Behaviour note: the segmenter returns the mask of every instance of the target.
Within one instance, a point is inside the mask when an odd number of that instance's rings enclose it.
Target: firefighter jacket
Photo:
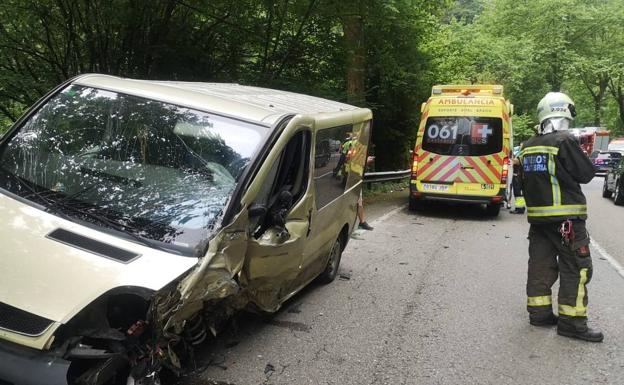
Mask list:
[[[526,142],[520,154],[522,188],[526,202],[528,219],[529,223],[544,223],[561,222],[567,219],[587,219],[586,199],[579,184],[590,182],[594,176],[595,172],[594,166],[582,150],[572,135],[565,131],[556,131],[548,134],[534,136]]]

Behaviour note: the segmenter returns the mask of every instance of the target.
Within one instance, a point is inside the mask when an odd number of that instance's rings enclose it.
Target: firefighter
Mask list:
[[[557,325],[558,335],[600,343],[604,337],[602,332],[587,327],[587,285],[592,277],[592,264],[589,248],[590,239],[585,224],[587,217],[586,199],[579,185],[591,182],[595,172],[592,164],[568,130],[570,123],[576,115],[573,101],[565,94],[558,92],[550,92],[539,102],[537,110],[539,121],[538,134],[527,141],[520,153],[522,187],[526,203],[528,220],[530,224],[529,237],[529,254],[527,288],[527,306],[530,324],[537,326]],[[558,297],[558,317],[552,313],[551,287],[559,276],[560,282]]]

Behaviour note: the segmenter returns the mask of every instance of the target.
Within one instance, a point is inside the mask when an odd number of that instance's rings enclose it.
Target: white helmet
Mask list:
[[[569,127],[569,123],[573,120],[576,115],[576,112],[574,102],[566,94],[559,92],[550,92],[538,103],[537,112],[540,123],[538,130],[538,134],[546,134],[554,131],[563,130],[567,130]]]

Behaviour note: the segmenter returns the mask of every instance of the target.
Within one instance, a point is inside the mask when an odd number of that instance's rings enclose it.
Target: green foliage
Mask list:
[[[457,17],[448,21],[427,46],[435,64],[432,69],[434,78],[441,82],[499,83],[504,85],[506,95],[515,106],[516,113],[533,117],[536,104],[547,91],[566,91],[576,102],[579,115],[575,122],[576,126],[605,126],[616,132],[624,125],[624,68],[621,64],[624,59],[624,30],[621,21],[624,14],[620,2],[616,0],[589,2],[582,0],[536,0],[528,1],[506,0],[492,0],[484,4],[482,13],[470,19]],[[459,1],[456,6],[459,10],[466,1]],[[516,124],[515,130],[523,129],[524,125]],[[524,123],[528,118],[521,117],[518,121]]]
[[[415,138],[421,102],[429,96],[431,84],[425,80],[427,63],[421,47],[436,28],[439,9],[426,0],[412,1],[405,0],[392,2],[393,7],[375,2],[370,11],[371,15],[365,29],[367,49],[367,102],[374,112],[375,118],[373,133],[373,141],[376,147],[376,165],[379,170],[398,169],[405,169],[409,162],[409,153]]]
[[[514,146],[518,145],[531,137],[536,134],[535,128],[536,122],[531,115],[525,114],[520,115],[515,115],[512,117],[513,133],[513,138]]]
[[[444,0],[438,1],[416,0],[237,0],[156,0],[143,3],[131,0],[6,0],[0,3],[0,133],[48,90],[76,74],[94,72],[148,79],[236,82],[295,91],[367,106],[374,110],[373,147],[378,170],[405,168],[415,137],[420,104],[427,99],[433,84],[466,83],[497,83],[505,86],[505,94],[515,106],[515,140],[521,140],[532,132],[537,102],[549,90],[567,91],[576,103],[579,114],[574,126],[604,126],[616,134],[624,132],[624,9],[620,0]]]
[[[449,10],[447,11],[444,19],[445,21],[456,20],[467,23],[472,23],[476,17],[480,15],[484,8],[487,0],[455,0]]]
[[[363,190],[363,197],[368,198],[373,197],[378,195],[383,194],[391,193],[405,190],[405,189],[409,188],[409,181],[406,179],[398,181],[382,182],[379,183],[365,184]]]
[[[163,0],[140,2],[129,0],[96,1],[48,0],[6,0],[0,6],[0,82],[0,126],[5,128],[49,89],[76,74],[94,72],[139,78],[196,81],[223,81],[271,87],[316,95],[342,101],[347,101],[347,72],[360,76],[362,99],[354,102],[373,108],[375,112],[374,140],[377,145],[377,164],[380,169],[403,168],[406,164],[409,145],[417,122],[418,106],[428,93],[431,81],[425,80],[427,63],[420,46],[431,37],[450,1],[431,2],[425,0],[347,1],[323,0],[189,0],[185,1]],[[345,26],[355,19],[361,26],[360,35],[345,36]],[[348,60],[361,52],[360,58],[354,62]],[[363,69],[349,67],[356,64]]]

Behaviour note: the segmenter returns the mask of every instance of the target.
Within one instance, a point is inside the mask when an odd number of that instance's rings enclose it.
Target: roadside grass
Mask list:
[[[365,182],[362,191],[363,195],[363,199],[365,204],[375,202],[380,200],[384,200],[385,197],[399,193],[404,192],[409,188],[409,179],[405,179],[400,181],[395,181],[375,183],[370,184],[370,186]]]

